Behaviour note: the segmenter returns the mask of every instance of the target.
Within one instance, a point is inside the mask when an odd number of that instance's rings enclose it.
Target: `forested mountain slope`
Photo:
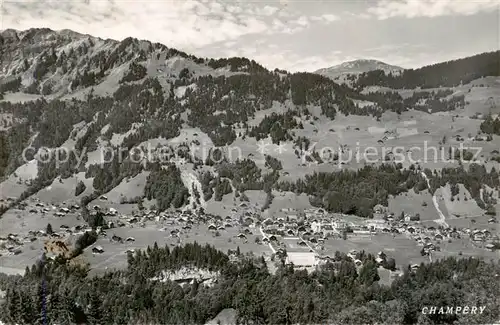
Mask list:
[[[88,201],[116,187],[122,180],[132,178],[144,171],[150,172],[144,191],[135,194],[157,202],[159,209],[205,204],[208,200],[221,200],[224,195],[252,190],[264,191],[267,196],[263,209],[267,208],[273,197],[272,191],[289,190],[317,196],[310,201],[334,210],[370,216],[373,205],[386,202],[389,194],[395,195],[424,183],[417,171],[399,170],[410,166],[366,167],[365,173],[336,176],[343,166],[349,169],[365,168],[365,161],[340,163],[339,158],[343,151],[357,142],[367,146],[380,144],[388,136],[374,135],[373,130],[381,127],[398,129],[403,122],[396,114],[403,114],[425,116],[429,113],[459,111],[467,105],[464,94],[447,89],[431,92],[416,92],[411,96],[374,92],[368,93],[337,84],[328,78],[312,73],[290,73],[279,70],[269,71],[254,61],[246,58],[212,59],[198,58],[160,44],[128,38],[122,41],[106,40],[65,30],[33,29],[25,31],[5,30],[0,35],[0,94],[4,99],[0,102],[2,151],[0,155],[0,173],[3,198],[11,196],[20,201],[58,180],[78,176],[91,181],[94,194],[86,199]],[[400,76],[383,76],[374,71],[362,74],[357,84],[358,88],[371,84],[413,87],[448,86],[486,75],[499,75],[493,70],[498,53],[487,53],[474,57],[415,70],[407,70]],[[115,155],[101,166],[98,160],[102,148],[124,148],[145,147],[152,143],[174,149],[163,163],[151,160],[134,163],[131,154]],[[62,148],[69,149],[69,159],[63,164],[28,164],[40,148]],[[359,178],[369,182],[366,173],[375,179],[384,179],[388,171],[396,176],[392,180],[361,192],[352,187]],[[323,177],[339,177],[347,191],[343,194],[334,193],[324,185],[316,187]],[[237,161],[228,156],[229,146],[241,148],[242,154]],[[222,159],[189,153],[196,146]],[[320,150],[313,143],[334,148],[336,152]],[[259,159],[257,150],[265,145],[269,150]],[[34,172],[24,177],[18,175],[34,166]],[[22,159],[23,150],[29,146],[33,149]],[[338,205],[339,194],[349,202]],[[476,74],[468,72],[476,62]],[[183,158],[182,167],[175,158]],[[383,156],[381,162],[391,162]],[[430,76],[440,75],[441,80]]]

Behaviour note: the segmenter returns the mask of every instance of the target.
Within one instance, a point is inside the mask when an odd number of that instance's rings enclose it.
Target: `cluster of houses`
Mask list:
[[[162,212],[146,209],[141,210],[130,215],[121,214],[114,208],[105,209],[95,204],[91,210],[91,214],[100,214],[106,216],[106,226],[97,228],[99,235],[105,237],[110,229],[124,227],[145,227],[150,223],[163,226],[160,230],[168,232],[168,236],[179,237],[185,232],[189,232],[193,226],[202,224],[215,234],[231,228],[240,229],[237,237],[246,241],[247,237],[255,233],[264,234],[260,240],[266,244],[276,242],[279,250],[279,238],[296,238],[298,246],[303,247],[306,251],[293,253],[288,258],[295,264],[315,265],[323,260],[328,259],[327,255],[319,257],[314,251],[321,251],[326,240],[330,238],[347,238],[355,236],[373,236],[379,233],[394,234],[403,234],[415,240],[425,254],[439,249],[439,242],[468,237],[472,242],[479,243],[486,249],[498,249],[494,243],[498,243],[498,236],[485,229],[465,229],[425,227],[411,216],[406,215],[401,219],[387,213],[387,208],[379,205],[374,208],[375,218],[356,221],[350,221],[347,215],[330,213],[320,208],[313,208],[300,211],[288,208],[281,209],[271,218],[263,219],[259,213],[248,209],[233,209],[231,216],[223,217],[206,213],[202,211],[181,210],[170,212]],[[0,255],[21,254],[23,244],[36,241],[39,237],[50,238],[65,238],[71,235],[79,235],[91,230],[86,224],[69,227],[62,225],[47,235],[46,230],[33,230],[24,236],[13,234],[0,238]],[[28,205],[23,206],[31,213],[50,213],[58,217],[80,213],[80,206],[63,204],[59,205],[35,201],[28,210]],[[121,243],[136,241],[133,237],[122,238],[112,234],[110,242]],[[102,246],[91,247],[93,253],[98,254],[105,252]],[[491,218],[489,223],[496,223],[496,218]],[[100,201],[106,201],[106,197],[100,197]]]

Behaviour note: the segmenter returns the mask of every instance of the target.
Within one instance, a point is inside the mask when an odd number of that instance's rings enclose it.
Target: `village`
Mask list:
[[[99,240],[86,249],[92,256],[105,255],[107,250],[113,250],[112,259],[119,257],[126,262],[126,254],[153,244],[153,238],[164,238],[173,246],[192,241],[199,241],[210,244],[215,243],[216,247],[230,252],[241,246],[254,253],[267,256],[270,263],[282,261],[297,268],[312,270],[319,265],[336,260],[335,252],[339,251],[348,255],[358,267],[362,265],[361,254],[372,254],[380,268],[388,269],[392,277],[399,275],[405,267],[418,268],[421,263],[453,255],[495,256],[499,247],[498,232],[487,228],[453,228],[440,225],[426,225],[415,216],[407,215],[396,216],[381,205],[374,207],[374,217],[370,219],[359,218],[354,216],[328,212],[320,208],[311,208],[300,211],[284,207],[272,217],[265,218],[245,203],[233,208],[230,215],[223,217],[189,209],[164,212],[147,209],[139,210],[129,214],[120,212],[117,208],[105,207],[106,197],[98,198],[104,204],[95,204],[88,206],[92,215],[100,214],[105,219],[105,225],[96,228]],[[39,229],[30,229],[25,232],[0,234],[0,258],[5,259],[22,254],[36,243],[49,259],[61,254],[69,254],[75,239],[93,229],[81,218],[82,210],[78,204],[47,204],[34,199],[30,199],[16,207],[21,212],[36,218],[52,218],[59,221]],[[140,243],[135,243],[134,230],[146,234]],[[496,227],[497,221],[494,216],[488,219],[488,225]],[[107,267],[113,267],[113,263],[104,263]]]

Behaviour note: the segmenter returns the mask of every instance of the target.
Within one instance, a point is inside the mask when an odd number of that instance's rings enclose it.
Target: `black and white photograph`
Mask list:
[[[500,325],[500,0],[0,0],[0,325],[315,325]]]

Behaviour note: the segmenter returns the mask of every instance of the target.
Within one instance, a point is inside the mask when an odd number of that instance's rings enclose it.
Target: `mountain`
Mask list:
[[[351,75],[357,75],[371,71],[380,70],[387,74],[394,74],[396,75],[402,72],[404,69],[400,67],[391,65],[377,60],[361,59],[342,63],[328,68],[323,68],[314,72],[335,80],[339,80],[342,76]]]
[[[358,137],[345,126],[363,117],[374,117],[370,126],[381,125],[383,115],[390,112],[401,113],[411,110],[427,113],[453,111],[465,107],[465,91],[416,92],[410,97],[398,94],[368,93],[335,83],[330,79],[314,73],[291,73],[281,70],[270,71],[248,58],[209,59],[196,57],[158,43],[128,38],[122,41],[106,40],[65,30],[32,29],[25,31],[5,30],[0,35],[0,94],[4,99],[0,104],[2,130],[0,139],[4,144],[0,164],[2,193],[22,201],[48,186],[54,187],[67,179],[75,194],[71,199],[92,201],[98,196],[120,187],[122,181],[136,177],[142,178],[137,192],[126,194],[119,192],[120,202],[143,200],[155,202],[157,208],[204,207],[232,193],[237,196],[248,190],[263,191],[267,198],[260,206],[264,212],[275,197],[271,192],[294,187],[294,181],[315,171],[329,170],[333,165],[338,171],[338,154],[326,157],[311,149],[311,144],[320,141],[323,146],[348,148],[350,140]],[[125,157],[129,163],[106,162],[104,169],[97,159],[102,148],[133,148],[150,144],[165,145],[174,152],[165,162],[130,163],[132,156]],[[19,157],[28,145],[35,151],[41,148],[65,148],[71,151],[69,162],[62,166],[32,164]],[[383,191],[378,200],[365,200],[355,195],[349,198],[355,208],[348,211],[365,216],[372,215],[371,207],[384,201],[394,189],[374,186],[373,191]],[[389,66],[379,62],[364,60],[341,65],[345,71],[358,71]],[[344,210],[348,208],[325,203],[323,190],[316,192],[307,191],[331,210]],[[242,153],[238,160],[231,160],[227,151],[229,146],[238,146]],[[264,147],[267,151],[261,160],[254,155]],[[195,147],[205,146],[195,155],[187,154]],[[79,156],[84,160],[77,166],[70,166]],[[218,152],[219,162],[207,153]],[[361,195],[378,196],[365,190]],[[296,193],[307,193],[298,187]]]
[[[451,87],[467,84],[475,80],[488,76],[500,77],[500,51],[495,51],[478,54],[470,57],[433,64],[416,69],[407,69],[396,75],[389,75],[380,70],[376,70],[365,72],[359,75],[353,86],[358,89],[373,85],[381,86],[396,89],[432,88]]]

